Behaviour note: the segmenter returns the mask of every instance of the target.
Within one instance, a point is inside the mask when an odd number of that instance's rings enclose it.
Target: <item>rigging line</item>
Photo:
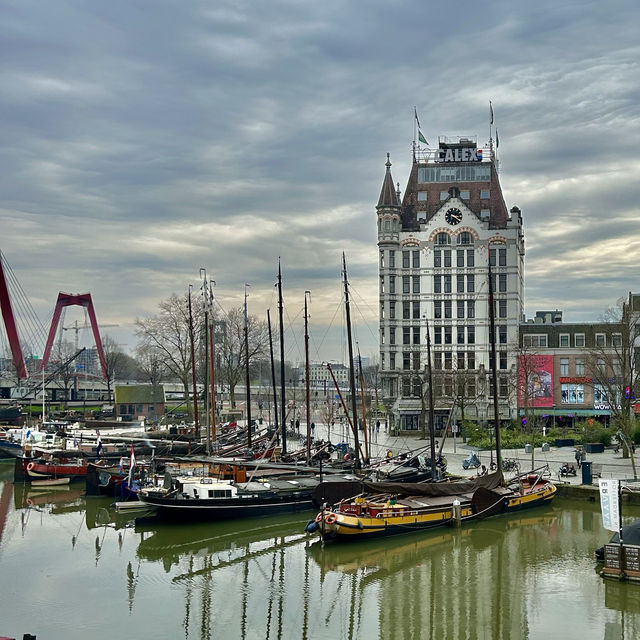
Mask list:
[[[286,315],[288,320],[292,338],[293,338],[294,345],[297,350],[298,354],[297,353],[299,360],[301,357],[301,351],[296,335],[295,331],[293,327],[293,322],[290,317],[286,305],[284,307]],[[298,313],[293,320],[297,320],[302,312],[301,308]],[[289,356],[291,352],[291,349],[289,349]]]
[[[9,264],[4,261],[5,267],[9,275],[11,280],[15,285],[17,289],[21,294],[25,301],[27,307],[30,312],[30,316],[35,320],[36,326],[39,326],[40,330],[44,333],[44,328],[41,323],[35,311],[30,303],[28,298],[17,277],[11,268]]]
[[[18,295],[11,296],[11,301],[15,307],[17,319],[19,318],[22,324],[29,328],[31,338],[33,333],[37,333],[39,322],[24,293],[21,289],[14,274],[9,270],[7,272],[9,276],[8,285],[11,284],[11,288],[12,292],[17,292]]]
[[[368,328],[371,335],[374,339],[378,339],[376,335],[371,328],[369,321],[365,318],[358,304],[354,300],[354,305],[363,321],[366,327]],[[363,301],[365,305],[371,312],[375,316],[375,312],[369,305],[365,299],[360,295],[358,291],[351,288],[352,292],[355,292],[358,298]]]
[[[316,349],[316,354],[320,360],[319,352],[319,348],[323,345],[328,333],[333,326],[334,321],[336,316],[338,312],[342,306],[342,301],[340,300],[337,304],[329,325],[325,331],[323,335],[320,343],[317,350]]]

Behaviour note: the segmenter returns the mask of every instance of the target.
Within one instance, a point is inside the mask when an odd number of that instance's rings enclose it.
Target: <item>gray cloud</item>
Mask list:
[[[640,12],[635,1],[542,3],[530,6],[506,1],[441,6],[414,0],[382,2],[174,2],[46,3],[4,0],[0,28],[0,78],[5,89],[0,107],[0,166],[2,249],[42,318],[49,317],[58,290],[92,292],[104,322],[118,322],[122,343],[135,344],[131,328],[134,318],[153,313],[159,301],[197,281],[201,265],[217,280],[220,304],[239,304],[244,282],[252,282],[252,311],[261,315],[272,302],[278,255],[282,256],[287,302],[297,314],[306,288],[313,291],[314,336],[324,335],[325,359],[341,356],[340,313],[331,325],[341,293],[340,255],[345,250],[358,305],[356,317],[363,353],[376,353],[377,276],[375,212],[387,151],[392,153],[394,179],[404,188],[409,171],[414,103],[429,141],[441,134],[476,134],[482,142],[488,135],[488,101],[492,99],[500,136],[501,178],[507,204],[521,206],[526,226],[526,297],[528,314],[539,308],[562,307],[568,319],[592,319],[627,290],[639,290],[635,257],[639,239],[635,147],[640,127],[637,113],[640,48],[635,32]]]

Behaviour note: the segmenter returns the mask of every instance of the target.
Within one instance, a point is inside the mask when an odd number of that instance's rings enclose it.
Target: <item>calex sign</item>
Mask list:
[[[482,161],[483,157],[483,150],[473,147],[463,148],[458,147],[454,148],[439,148],[436,152],[436,162],[467,162]]]

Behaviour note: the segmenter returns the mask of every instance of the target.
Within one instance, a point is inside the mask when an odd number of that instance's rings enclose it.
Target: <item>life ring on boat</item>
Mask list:
[[[27,468],[27,471],[31,471],[34,467],[35,466],[33,462],[29,462],[26,468]]]
[[[337,520],[337,516],[333,513],[331,513],[326,516],[325,521],[328,524],[332,524],[336,522]]]
[[[317,523],[320,523],[323,517],[323,515],[321,511],[320,514],[319,512],[315,518],[315,522]]]

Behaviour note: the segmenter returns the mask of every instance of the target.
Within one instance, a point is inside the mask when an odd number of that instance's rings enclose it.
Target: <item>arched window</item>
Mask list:
[[[450,235],[444,232],[441,232],[436,235],[435,240],[435,244],[438,245],[446,245],[450,244]]]
[[[468,232],[462,232],[458,235],[457,242],[458,244],[463,245],[471,245],[475,242],[474,241],[472,234]]]

